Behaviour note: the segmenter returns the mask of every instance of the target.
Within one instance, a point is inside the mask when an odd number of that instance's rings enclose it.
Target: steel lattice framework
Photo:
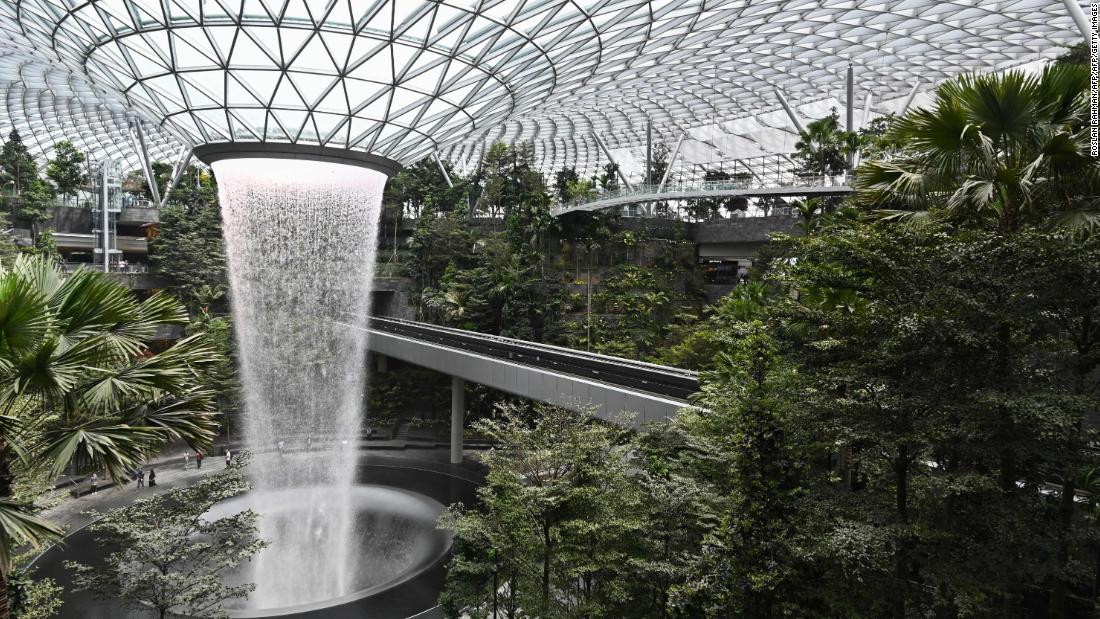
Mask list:
[[[407,164],[433,153],[471,162],[488,141],[532,141],[544,169],[570,164],[592,170],[600,158],[593,133],[615,150],[641,146],[650,119],[657,139],[672,142],[687,134],[685,152],[700,157],[753,157],[791,146],[790,122],[780,110],[776,86],[810,118],[841,101],[847,64],[857,67],[861,115],[865,92],[875,97],[868,114],[885,113],[917,83],[930,86],[965,71],[1001,69],[1052,57],[1081,37],[1062,0],[69,0],[0,0],[0,85],[4,106],[0,122],[26,129],[45,153],[56,138],[76,136],[80,147],[128,156],[127,124],[138,120],[146,127],[152,157],[171,158],[180,147],[223,142],[289,142],[364,151]]]

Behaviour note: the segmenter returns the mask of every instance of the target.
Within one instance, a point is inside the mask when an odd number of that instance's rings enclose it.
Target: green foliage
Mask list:
[[[499,418],[478,422],[477,430],[494,441],[495,447],[484,455],[489,477],[479,491],[480,507],[468,510],[454,505],[442,516],[440,525],[455,531],[455,550],[441,602],[451,616],[473,612],[528,616],[547,617],[617,617],[631,598],[630,558],[632,548],[645,536],[642,495],[631,480],[627,465],[631,442],[616,426],[591,421],[589,414],[534,404],[529,410],[513,406],[502,408]]]
[[[1089,156],[1088,131],[1088,70],[1081,65],[1052,65],[1035,77],[1015,70],[1001,74],[965,76],[939,86],[932,108],[915,110],[894,122],[886,138],[906,145],[902,156],[866,162],[860,167],[856,185],[859,202],[886,219],[919,223],[933,217],[946,219],[956,224],[993,226],[1010,233],[1032,224],[1066,228],[1088,234],[1100,224],[1094,190],[1100,180],[1100,160]]]
[[[150,189],[145,175],[142,169],[138,169],[130,172],[126,176],[125,185],[132,187],[134,192],[148,200],[152,200],[154,196]],[[151,168],[161,196],[163,196],[164,192],[171,180],[171,175],[174,167],[168,163],[160,161],[152,161]]]
[[[224,288],[227,269],[224,242],[221,231],[221,215],[217,200],[217,188],[209,178],[204,178],[197,189],[192,182],[182,182],[170,197],[169,203],[160,213],[159,233],[150,244],[150,261],[171,284],[172,290],[196,312],[211,300],[211,289]]]
[[[84,166],[85,155],[75,147],[72,142],[65,140],[54,145],[54,158],[49,161],[46,171],[46,175],[54,184],[59,192],[67,198],[72,195],[79,189],[88,183],[89,177]]]
[[[60,529],[34,515],[32,507],[13,498],[13,477],[19,466],[31,470],[44,469],[53,478],[72,463],[83,469],[107,468],[119,480],[140,461],[172,440],[182,439],[198,447],[205,447],[217,432],[211,393],[202,388],[196,373],[218,361],[216,353],[199,336],[183,339],[164,352],[150,356],[148,344],[160,324],[185,324],[186,312],[180,304],[160,293],[140,302],[125,286],[98,272],[81,270],[65,278],[55,264],[43,258],[22,257],[0,272],[0,418],[0,574],[6,577],[11,568],[10,550],[25,543],[38,544],[54,539]]]
[[[800,501],[804,480],[804,452],[788,433],[795,404],[794,393],[800,380],[792,364],[781,355],[778,346],[760,321],[737,323],[730,328],[738,336],[728,351],[721,354],[714,370],[704,375],[698,401],[702,408],[684,410],[674,423],[688,445],[672,462],[701,488],[695,508],[704,534],[689,567],[687,579],[673,589],[679,605],[700,608],[708,616],[731,615],[757,617],[779,616],[800,609],[795,602],[804,568],[801,552],[812,539]]]
[[[1087,436],[1079,431],[1085,413],[1097,406],[1096,398],[1072,387],[1081,355],[1072,340],[1049,333],[1050,315],[1078,313],[1083,300],[1100,296],[1097,286],[1066,304],[1047,276],[1054,264],[1042,260],[1065,239],[1033,233],[1008,238],[984,231],[953,235],[939,226],[916,228],[863,224],[789,241],[792,260],[777,270],[779,288],[800,291],[797,301],[788,298],[777,310],[779,332],[808,383],[796,423],[806,445],[841,445],[840,479],[814,488],[809,498],[813,512],[823,514],[825,546],[813,548],[823,587],[808,594],[830,614],[846,614],[852,608],[897,615],[912,607],[923,613],[963,612],[996,615],[999,605],[1024,606],[1029,589],[1058,581],[1081,587],[1084,582],[1055,562],[1060,535],[1076,535],[1058,523],[1057,503],[1046,495],[1043,485],[1066,469],[1080,468]],[[851,536],[879,550],[870,555],[852,556]]]
[[[17,130],[13,129],[0,149],[0,182],[5,190],[11,189],[15,194],[19,194],[27,189],[37,177],[38,171],[37,164],[29,152]]]
[[[690,217],[697,220],[705,220],[718,218],[724,208],[728,212],[732,211],[738,202],[738,197],[721,197],[717,198],[698,198],[687,200],[686,209]],[[723,181],[732,179],[733,175],[721,169],[707,168],[704,172],[704,182],[711,182]]]
[[[742,336],[741,330],[743,325],[763,318],[768,299],[768,292],[765,284],[753,281],[747,285],[737,286],[732,292],[706,308],[707,318],[701,322],[694,316],[683,316],[672,324],[681,324],[683,333],[677,333],[673,338],[677,343],[658,352],[658,360],[668,365],[697,370],[713,370],[723,354],[736,348]]]
[[[10,234],[0,231],[0,269],[10,267],[16,258],[21,252],[13,237]]]
[[[1055,62],[1058,64],[1077,65],[1083,65],[1087,66],[1090,62],[1092,57],[1091,51],[1088,43],[1084,42],[1080,42],[1067,48],[1065,53],[1056,58]]]
[[[32,230],[32,240],[37,244],[39,226],[41,222],[49,220],[52,214],[53,191],[49,184],[40,179],[34,178],[25,185],[17,203],[16,216],[20,219],[30,222]]]
[[[74,574],[75,587],[104,597],[119,600],[136,608],[153,609],[161,618],[173,616],[229,617],[221,605],[227,600],[244,597],[255,588],[255,584],[225,585],[221,577],[249,560],[267,544],[258,539],[257,514],[249,510],[211,520],[204,517],[215,504],[248,491],[248,486],[241,469],[247,461],[247,454],[239,454],[226,470],[203,478],[187,487],[140,499],[132,504],[101,515],[90,527],[101,547],[114,549],[106,558],[104,568],[69,561],[66,565]]]
[[[14,560],[14,569],[7,584],[9,608],[13,619],[49,619],[56,617],[63,604],[62,595],[64,589],[52,578],[35,579],[29,568],[31,561],[37,557],[39,553],[31,551],[16,556]]]
[[[565,167],[555,173],[554,192],[559,202],[565,202],[577,197],[572,192],[571,187],[580,180],[579,176],[574,167]]]
[[[34,249],[34,253],[55,261],[59,259],[59,254],[52,230],[47,229],[38,234]]]
[[[630,358],[643,359],[657,353],[669,337],[674,318],[688,308],[699,305],[696,295],[678,286],[682,269],[668,264],[653,264],[642,268],[633,264],[621,264],[605,273],[600,291],[594,295],[593,309],[599,316],[593,338],[593,349],[598,352]]]
[[[221,414],[222,429],[228,433],[237,430],[230,427],[230,421],[239,410],[242,402],[241,385],[237,370],[234,340],[231,321],[228,317],[212,317],[204,308],[187,328],[188,335],[202,334],[209,343],[217,355],[217,360],[209,366],[202,369],[200,379],[202,384],[213,391],[218,410]]]
[[[858,148],[858,135],[841,129],[838,113],[834,107],[829,116],[808,123],[795,146],[795,158],[799,164],[799,174],[815,176],[822,175],[837,175],[849,169],[848,156]]]
[[[456,173],[450,162],[442,161],[454,186],[449,188],[438,165],[432,158],[426,158],[409,167],[403,169],[387,182],[384,197],[385,205],[400,207],[400,212],[409,212],[414,217],[419,217],[422,213],[451,212],[466,208],[467,195],[469,190],[467,181]]]
[[[497,141],[486,150],[478,176],[481,183],[481,192],[478,197],[478,210],[488,211],[490,218],[507,218],[515,206],[533,194],[547,194],[547,188],[541,173],[535,168],[534,147],[529,143],[510,145]]]

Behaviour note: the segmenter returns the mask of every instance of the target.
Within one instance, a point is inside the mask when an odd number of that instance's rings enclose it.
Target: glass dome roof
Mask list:
[[[861,113],[867,92],[874,98],[869,113],[886,112],[918,82],[928,87],[963,71],[1000,69],[1049,58],[1081,37],[1061,0],[326,0],[0,0],[0,85],[4,90],[7,121],[30,131],[44,151],[56,139],[78,133],[81,147],[131,157],[126,124],[143,121],[154,158],[171,158],[179,147],[232,141],[297,143],[363,151],[407,164],[433,153],[468,161],[488,142],[531,140],[544,167],[593,166],[599,154],[591,134],[598,134],[614,149],[644,144],[647,118],[659,140],[674,141],[686,133],[685,153],[745,157],[790,149],[792,132],[775,95],[776,85],[807,115],[843,100],[844,74],[849,62],[857,69]]]

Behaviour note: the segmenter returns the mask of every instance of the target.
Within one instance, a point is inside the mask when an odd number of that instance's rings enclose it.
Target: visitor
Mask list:
[[[188,465],[189,461],[189,454],[188,452],[184,452],[183,457],[183,468],[186,469]]]
[[[232,453],[227,447],[225,454],[225,464],[227,468],[230,466],[232,459]]]
[[[196,467],[197,469],[201,469],[202,462],[204,457],[201,451],[196,451],[195,456],[196,463]]]
[[[137,487],[140,488],[145,486],[145,473],[143,469],[139,467],[137,471]]]
[[[98,477],[96,473],[92,473],[90,480],[90,494],[94,494],[97,492],[98,482]]]
[[[280,439],[277,444],[277,449],[278,451],[280,456],[284,455],[283,454],[284,446],[285,445],[284,441]]]
[[[149,482],[147,486],[151,488],[156,486],[156,477],[155,470],[151,468],[149,471],[148,476]]]
[[[308,434],[307,439],[307,451],[311,451],[312,449],[312,436]]]

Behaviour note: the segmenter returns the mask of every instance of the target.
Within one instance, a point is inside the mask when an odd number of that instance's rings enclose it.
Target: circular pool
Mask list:
[[[355,562],[347,567],[347,594],[331,597],[283,586],[279,595],[251,595],[248,600],[230,600],[224,606],[231,618],[279,617],[286,619],[405,619],[432,609],[443,586],[451,534],[435,527],[443,506],[458,502],[472,504],[481,477],[470,469],[419,458],[367,454],[350,493],[355,514],[354,525],[345,539],[356,547]],[[72,576],[62,565],[67,559],[100,566],[106,553],[87,529],[79,529],[67,537],[64,544],[47,550],[35,564],[35,577],[52,577],[66,588],[60,619],[135,619],[148,617],[148,609],[128,609],[115,600],[69,590]],[[268,493],[250,493],[219,504],[209,515],[216,518],[251,508],[270,520],[267,527],[319,526],[318,535],[324,535],[323,524],[307,525],[304,507],[326,490],[315,488],[297,488]],[[296,558],[274,545],[263,550],[277,565],[286,565],[286,582],[293,583],[295,570],[309,569],[310,561],[325,561],[325,557]],[[229,582],[251,582],[248,576],[250,565],[244,565],[239,572],[226,576]]]
[[[252,492],[219,504],[208,514],[208,518],[216,519],[251,509],[260,515],[269,545],[258,556],[225,579],[231,585],[260,581],[253,575],[258,567],[271,565],[264,586],[245,599],[228,601],[225,607],[231,617],[244,618],[283,616],[338,606],[382,592],[414,578],[443,558],[451,545],[451,533],[437,528],[436,523],[445,506],[427,496],[407,490],[378,485],[358,485],[347,489],[354,519],[341,542],[354,549],[349,565],[325,566],[341,580],[346,593],[333,597],[313,588],[300,586],[303,572],[322,568],[318,564],[332,560],[326,557],[302,557],[301,546],[279,543],[290,536],[278,534],[288,529],[307,527],[310,538],[331,534],[314,508],[332,490],[321,487],[296,488],[266,493]]]

